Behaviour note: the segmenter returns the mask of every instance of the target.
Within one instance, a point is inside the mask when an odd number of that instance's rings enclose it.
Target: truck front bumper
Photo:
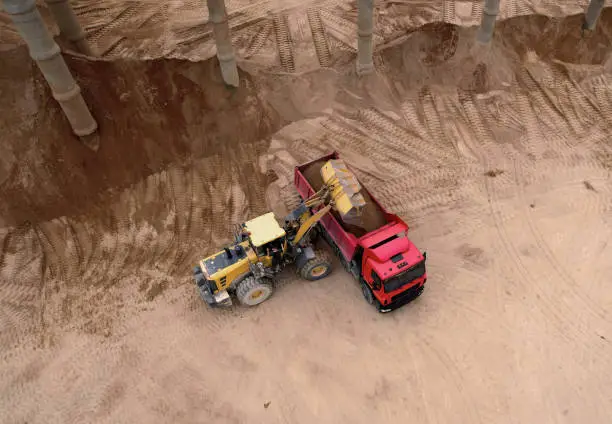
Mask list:
[[[391,302],[386,305],[378,304],[378,311],[382,313],[387,313],[397,309],[409,303],[421,295],[424,289],[426,280],[422,284],[418,284],[405,291],[398,295],[394,296]]]

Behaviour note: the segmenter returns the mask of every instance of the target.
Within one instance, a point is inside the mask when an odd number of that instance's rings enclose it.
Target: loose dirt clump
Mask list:
[[[499,169],[493,169],[495,170],[490,170],[484,173],[484,175],[488,176],[493,178],[504,173],[504,171]]]
[[[151,285],[151,287],[146,291],[145,295],[145,299],[149,302],[153,300],[158,296],[163,293],[163,292],[166,288],[167,284],[166,282],[156,282]]]

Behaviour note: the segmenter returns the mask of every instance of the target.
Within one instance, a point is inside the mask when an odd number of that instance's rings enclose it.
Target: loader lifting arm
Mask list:
[[[320,189],[302,202],[300,206],[289,214],[286,219],[287,224],[295,229],[299,221],[300,225],[292,241],[294,245],[298,244],[315,224],[324,216],[333,209],[346,221],[359,221],[362,207],[365,203],[363,196],[359,193],[361,188],[360,184],[352,173],[340,159],[327,161],[320,171],[323,183]],[[322,205],[324,205],[320,210],[313,214],[309,211]]]
[[[302,223],[293,240],[293,244],[297,245],[304,236],[322,217],[332,209],[332,206],[329,204],[323,208],[313,215],[308,218]]]

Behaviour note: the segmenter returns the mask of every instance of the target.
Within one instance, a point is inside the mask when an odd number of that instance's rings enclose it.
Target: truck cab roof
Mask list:
[[[421,261],[423,257],[421,253],[407,236],[408,227],[404,224],[398,222],[380,229],[381,230],[361,239],[365,248],[370,249],[375,259],[372,263],[373,269],[379,276],[383,280],[393,276],[405,270],[411,266]]]
[[[364,248],[376,250],[391,241],[398,238],[407,238],[408,226],[401,222],[393,222],[388,224],[373,232],[371,232],[360,238],[360,240]],[[381,254],[385,251],[384,250],[380,250]],[[386,260],[387,258],[380,260]]]

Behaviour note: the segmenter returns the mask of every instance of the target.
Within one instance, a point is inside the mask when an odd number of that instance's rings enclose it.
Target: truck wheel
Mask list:
[[[426,285],[422,285],[418,290],[416,295],[415,298],[417,298],[421,296],[424,290],[425,286]]]
[[[331,261],[330,261],[325,253],[321,251],[317,251],[315,258],[310,260],[305,263],[299,271],[302,278],[311,281],[319,280],[326,277],[331,273],[332,269]]]
[[[374,298],[373,294],[371,290],[367,284],[363,282],[360,283],[361,287],[362,293],[367,303],[371,305],[374,304]]]
[[[248,276],[238,286],[236,290],[236,296],[242,305],[251,306],[257,305],[268,299],[273,294],[273,287],[271,283],[266,280],[259,281],[252,276]]]

